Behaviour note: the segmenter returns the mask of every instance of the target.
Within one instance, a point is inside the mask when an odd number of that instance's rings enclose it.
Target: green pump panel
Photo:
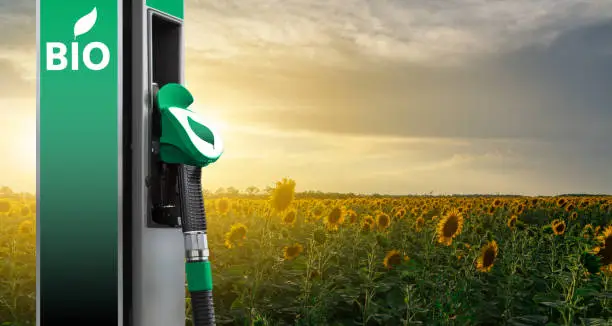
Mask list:
[[[67,3],[61,0],[37,0],[37,114],[37,325],[97,324],[127,326],[154,326],[185,325],[185,288],[190,292],[194,325],[214,325],[211,267],[206,236],[206,222],[201,189],[201,169],[217,161],[223,152],[223,142],[219,133],[190,108],[195,99],[184,85],[184,24],[185,9],[183,0],[83,0]]]

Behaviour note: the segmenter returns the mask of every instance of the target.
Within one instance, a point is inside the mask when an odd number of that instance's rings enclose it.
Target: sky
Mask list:
[[[604,0],[518,0],[510,1],[454,0],[409,1],[405,0],[242,0],[232,1],[186,0],[186,86],[194,93],[196,111],[220,126],[226,149],[219,161],[203,170],[204,188],[233,187],[243,189],[251,185],[263,188],[286,176],[297,180],[297,190],[399,194],[500,193],[553,195],[563,193],[612,193],[612,25],[612,2]],[[24,191],[35,191],[35,138],[36,124],[35,91],[35,1],[0,0],[0,29],[12,32],[0,34],[0,75],[0,107],[2,119],[0,123],[0,184]]]

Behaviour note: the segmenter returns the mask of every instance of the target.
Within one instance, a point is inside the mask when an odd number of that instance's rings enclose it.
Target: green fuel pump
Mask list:
[[[178,177],[178,211],[180,215],[179,222],[183,231],[185,250],[187,287],[190,292],[194,326],[214,325],[215,321],[212,292],[213,285],[206,230],[206,218],[203,200],[201,182],[201,168],[217,161],[224,151],[223,142],[216,130],[206,125],[202,118],[188,108],[194,101],[192,96],[188,90],[180,84],[171,83],[163,86],[156,94],[156,100],[161,126],[161,136],[159,140],[159,156],[164,165],[166,170],[173,169]]]

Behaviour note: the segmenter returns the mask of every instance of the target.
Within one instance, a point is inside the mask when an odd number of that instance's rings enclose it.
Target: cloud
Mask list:
[[[398,0],[381,1],[363,0],[349,0],[340,2],[291,0],[287,1],[271,0],[244,0],[240,1],[192,1],[187,4],[188,33],[196,32],[207,42],[189,41],[188,46],[198,49],[216,58],[223,57],[241,56],[247,52],[252,55],[257,48],[262,53],[287,55],[291,53],[313,58],[333,58],[343,51],[390,60],[439,64],[456,60],[461,56],[502,51],[519,48],[528,44],[549,42],[568,27],[573,27],[612,17],[612,3],[595,0],[578,1],[572,0],[535,0],[501,1],[468,0],[411,2]]]
[[[0,56],[0,76],[4,76],[0,80],[0,98],[4,99],[13,98],[31,98],[35,97],[35,80],[33,80],[24,76],[22,70],[15,66],[12,61],[5,59]],[[3,112],[6,109],[2,109]]]
[[[302,129],[340,133],[360,133],[372,135],[395,135],[405,137],[514,138],[565,139],[598,137],[603,138],[611,135],[606,122],[610,119],[608,107],[612,96],[607,87],[612,83],[612,74],[606,73],[612,66],[612,61],[603,50],[596,56],[597,48],[584,47],[585,35],[599,34],[599,42],[591,41],[590,45],[610,43],[601,35],[612,35],[612,25],[600,24],[567,31],[547,46],[529,46],[510,52],[480,57],[479,62],[458,67],[432,67],[406,63],[370,64],[363,59],[359,69],[323,67],[311,62],[280,58],[266,66],[230,59],[219,61],[194,54],[188,58],[189,79],[193,81],[194,91],[202,94],[201,98],[206,102],[208,93],[215,93],[215,106],[223,107],[237,119],[254,123],[264,123],[291,130]]]
[[[16,48],[27,48],[33,50],[35,49],[36,35],[36,0],[30,0],[16,1],[8,0],[0,0],[0,27],[3,33],[0,33],[0,42],[2,50]]]

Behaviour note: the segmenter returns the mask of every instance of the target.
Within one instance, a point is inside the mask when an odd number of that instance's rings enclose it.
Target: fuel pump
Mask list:
[[[218,131],[189,107],[195,100],[184,84],[184,0],[72,0],[68,6],[65,0],[37,0],[37,261],[36,322],[38,326],[102,324],[124,326],[178,326],[186,324],[185,287],[190,293],[194,326],[214,325],[211,267],[208,257],[205,210],[202,195],[202,168],[216,162],[223,152],[223,143]]]

